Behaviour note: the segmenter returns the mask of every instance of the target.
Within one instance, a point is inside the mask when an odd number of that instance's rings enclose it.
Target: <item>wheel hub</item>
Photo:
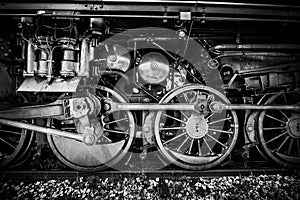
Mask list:
[[[295,138],[300,138],[300,117],[299,115],[297,116],[292,116],[292,119],[291,117],[288,123],[288,131],[291,136]]]
[[[208,125],[203,115],[192,115],[189,119],[186,125],[187,126],[187,130],[186,128],[188,135],[192,138],[197,139],[201,138],[206,135],[206,134],[208,130]]]

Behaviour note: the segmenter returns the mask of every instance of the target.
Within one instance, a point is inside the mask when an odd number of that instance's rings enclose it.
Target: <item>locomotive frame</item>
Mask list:
[[[180,167],[193,170],[202,170],[220,165],[232,152],[238,139],[242,141],[244,159],[249,159],[249,149],[254,146],[264,157],[285,167],[298,168],[300,163],[299,66],[300,47],[299,32],[296,27],[300,22],[300,7],[297,3],[281,4],[275,1],[266,4],[228,2],[152,0],[148,1],[120,0],[83,1],[79,0],[45,2],[40,0],[35,2],[6,1],[0,5],[1,23],[12,22],[7,31],[1,31],[0,45],[1,79],[6,80],[1,87],[0,135],[1,149],[0,167],[12,168],[23,164],[30,156],[32,146],[48,145],[61,162],[76,170],[93,171],[108,168],[124,169],[136,154],[143,160],[147,157],[160,160],[164,166],[172,163]]]

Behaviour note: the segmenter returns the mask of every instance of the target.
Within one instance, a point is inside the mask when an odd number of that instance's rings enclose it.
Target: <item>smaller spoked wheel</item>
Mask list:
[[[90,123],[94,124],[98,135],[95,144],[91,145],[87,145],[78,141],[66,138],[54,136],[48,136],[48,141],[51,148],[55,155],[66,165],[76,170],[85,171],[97,171],[102,170],[108,167],[114,167],[118,168],[116,165],[127,153],[132,142],[134,133],[134,119],[132,113],[129,111],[117,111],[107,114],[100,114],[94,119],[90,119]],[[96,96],[103,98],[109,99],[114,102],[123,103],[127,101],[121,95],[110,89],[105,87],[99,86],[96,91]],[[59,129],[63,130],[76,132],[76,128],[73,120],[65,121],[52,120],[52,126]],[[98,124],[102,127],[96,127]]]
[[[23,157],[23,155],[27,153],[31,144],[33,136],[32,131],[27,130],[4,125],[0,125],[0,168],[7,167],[9,167],[12,162],[15,162],[22,157]],[[18,163],[14,163],[14,167],[18,165]]]
[[[285,167],[294,167],[296,168],[300,166],[300,112],[293,110],[265,110],[259,115],[258,128],[258,137],[260,142],[260,146],[268,157],[272,160],[281,165]],[[267,105],[291,105],[299,103],[299,99],[300,95],[299,91],[295,91],[289,93],[281,92],[274,95],[269,98],[265,103]]]
[[[224,111],[220,113],[212,113],[212,112],[200,114],[193,111],[171,110],[173,111],[159,111],[155,119],[155,138],[161,152],[169,161],[183,168],[195,170],[206,169],[213,167],[219,164],[229,155],[233,148],[237,139],[238,131],[238,122],[236,114],[234,111]],[[198,97],[207,102],[218,101],[228,104],[230,103],[227,98],[215,89],[206,86],[196,85],[186,85],[170,92],[166,97],[162,99],[160,103],[178,104],[179,103],[194,103]]]

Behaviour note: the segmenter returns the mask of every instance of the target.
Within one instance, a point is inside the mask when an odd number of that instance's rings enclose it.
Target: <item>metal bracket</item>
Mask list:
[[[90,10],[94,11],[101,10],[104,6],[103,0],[100,0],[100,3],[94,4],[95,3],[91,4],[85,4],[84,6],[88,8],[90,8]]]

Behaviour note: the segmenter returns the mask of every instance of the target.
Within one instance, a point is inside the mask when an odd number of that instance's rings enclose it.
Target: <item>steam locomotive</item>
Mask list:
[[[83,171],[99,171],[108,167],[122,169],[145,160],[162,163],[160,167],[172,164],[187,170],[203,170],[218,166],[228,159],[236,148],[241,148],[243,159],[249,159],[251,148],[256,148],[265,159],[285,167],[298,168],[300,163],[300,106],[299,102],[300,66],[300,32],[297,27],[300,22],[300,5],[296,4],[271,1],[263,4],[254,2],[242,3],[238,2],[180,1],[91,0],[47,1],[40,0],[23,2],[14,0],[0,3],[0,19],[2,27],[0,33],[0,168],[13,168],[21,165],[31,158],[33,149],[43,145],[48,146],[61,163],[73,169]]]

